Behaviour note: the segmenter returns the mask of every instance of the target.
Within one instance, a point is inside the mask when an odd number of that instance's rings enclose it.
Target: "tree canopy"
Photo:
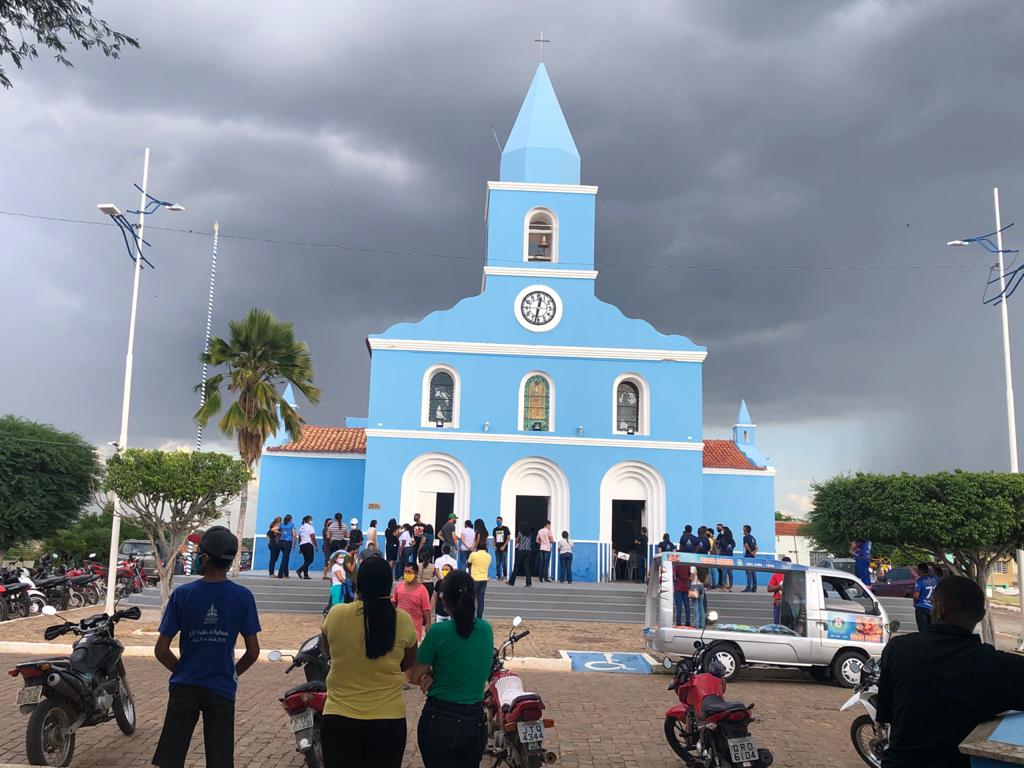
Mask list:
[[[25,61],[38,58],[38,45],[50,49],[57,61],[69,67],[73,66],[67,56],[69,43],[77,42],[86,50],[98,48],[106,57],[118,59],[123,47],[140,47],[136,39],[114,30],[103,20],[95,17],[92,10],[93,0],[0,0],[0,60],[8,55],[18,69],[23,69]],[[0,65],[0,84],[7,89],[13,86],[6,71]]]
[[[225,454],[206,452],[170,452],[155,450],[129,449],[112,457],[108,462],[103,486],[105,491],[117,494],[121,513],[144,531],[156,550],[168,553],[167,561],[158,565],[164,603],[170,593],[175,556],[188,534],[208,524],[222,515],[227,505],[238,496],[250,478],[250,472],[244,463]]]
[[[106,504],[101,512],[83,514],[74,525],[59,529],[46,538],[42,545],[43,552],[57,553],[60,557],[79,562],[95,552],[99,561],[105,562],[109,552],[113,513],[113,504]],[[120,528],[119,544],[128,539],[147,539],[148,535],[145,530],[133,523],[132,519],[124,519]]]
[[[16,543],[45,537],[75,521],[83,509],[92,499],[102,473],[102,465],[94,447],[77,434],[59,431],[55,427],[8,415],[0,418],[0,556]]]

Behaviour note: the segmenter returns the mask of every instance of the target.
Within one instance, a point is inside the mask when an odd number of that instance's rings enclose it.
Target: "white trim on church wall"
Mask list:
[[[525,329],[535,333],[542,333],[550,331],[558,326],[564,313],[564,306],[561,296],[550,286],[542,284],[532,284],[523,288],[517,295],[514,301],[513,308],[515,319]],[[530,323],[524,318],[521,309],[521,305],[525,296],[536,291],[540,291],[549,294],[555,303],[555,312],[553,317],[547,324],[538,326]]]
[[[464,465],[452,456],[443,453],[431,452],[416,457],[407,466],[402,475],[399,518],[400,523],[411,523],[418,507],[420,493],[454,493],[454,511],[460,521],[469,519],[470,477]]]
[[[596,279],[598,274],[597,270],[555,269],[546,269],[542,267],[506,267],[484,266],[484,276],[517,276],[530,277],[535,279],[541,274],[547,279],[567,278],[572,279]],[[543,264],[547,262],[531,262],[535,264]]]
[[[558,218],[554,211],[546,207],[536,206],[527,211],[524,219],[523,240],[523,256],[522,261],[526,263],[543,264],[558,264],[559,248],[559,223]],[[542,213],[550,217],[552,231],[549,245],[551,257],[547,260],[530,260],[529,255],[529,232],[532,217],[538,213]]]
[[[423,376],[421,396],[421,427],[428,427],[437,429],[435,420],[429,417],[430,393],[430,381],[434,374],[441,371],[449,373],[452,377],[454,385],[453,394],[452,421],[444,424],[443,429],[453,429],[459,427],[460,419],[461,389],[461,381],[457,370],[452,366],[445,364],[437,364],[428,368]]]
[[[523,191],[549,193],[570,193],[596,195],[598,191],[598,186],[542,183],[487,181],[487,191],[494,190]]]
[[[613,434],[622,435],[628,435],[626,431],[618,429],[617,408],[617,392],[619,384],[625,381],[631,382],[638,387],[640,402],[638,410],[638,426],[636,434],[641,435],[646,435],[650,433],[650,403],[651,395],[649,386],[645,378],[638,374],[630,372],[619,375],[614,381],[612,387],[612,410],[611,417]]]
[[[546,372],[539,370],[534,370],[525,374],[521,380],[518,391],[517,431],[522,432],[538,433],[524,428],[525,405],[525,385],[532,376],[541,376],[548,382],[548,428],[546,432],[555,432],[555,386],[552,377]]]
[[[609,543],[612,539],[612,501],[617,500],[645,500],[643,523],[648,529],[648,538],[650,542],[660,541],[665,531],[666,519],[666,495],[664,479],[655,468],[642,462],[634,461],[626,461],[615,465],[607,471],[602,479],[600,487],[600,540]]]
[[[768,467],[762,470],[749,470],[729,468],[703,468],[703,474],[718,475],[762,476],[776,476],[776,467]]]
[[[341,459],[366,460],[366,453],[344,453],[322,452],[273,451],[269,451],[264,449],[262,453],[262,457],[272,456],[277,457],[327,459]]]
[[[500,509],[504,524],[515,534],[517,530],[516,509],[516,496],[549,496],[548,517],[552,523],[552,530],[557,538],[561,530],[571,530],[570,523],[569,485],[566,476],[560,467],[550,460],[539,457],[527,457],[516,462],[506,471],[501,486]]]
[[[421,351],[462,354],[478,354],[623,360],[645,360],[703,363],[707,355],[705,351],[638,349],[530,344],[516,344],[481,342],[468,342],[370,337],[368,341],[371,350]]]
[[[370,428],[365,431],[368,438],[387,438],[435,440],[448,440],[480,442],[517,443],[553,445],[573,445],[578,446],[653,449],[687,451],[703,451],[703,442],[666,441],[645,439],[641,436],[616,438],[596,438],[549,435],[545,433],[529,432],[510,434],[454,431],[436,429],[400,429]]]

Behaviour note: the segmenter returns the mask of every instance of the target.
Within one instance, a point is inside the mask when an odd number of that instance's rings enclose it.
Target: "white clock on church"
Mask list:
[[[560,298],[554,290],[547,286],[531,285],[521,290],[515,300],[514,310],[517,321],[526,329],[536,332],[541,332],[551,330],[560,322],[562,314],[562,303]]]

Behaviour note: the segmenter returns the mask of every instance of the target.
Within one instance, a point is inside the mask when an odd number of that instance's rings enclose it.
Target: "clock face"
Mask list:
[[[520,311],[524,320],[531,325],[542,326],[551,322],[556,314],[556,306],[555,299],[546,292],[538,290],[529,293],[522,298],[520,305]]]

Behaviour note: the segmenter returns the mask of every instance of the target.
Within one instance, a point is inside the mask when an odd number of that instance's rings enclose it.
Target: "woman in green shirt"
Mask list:
[[[452,620],[432,625],[418,650],[412,676],[427,696],[418,725],[417,740],[425,768],[478,768],[486,743],[486,727],[482,701],[485,687],[490,675],[493,652],[493,630],[488,622],[475,616],[475,593],[473,579],[464,571],[454,570],[437,585],[438,594]]]

